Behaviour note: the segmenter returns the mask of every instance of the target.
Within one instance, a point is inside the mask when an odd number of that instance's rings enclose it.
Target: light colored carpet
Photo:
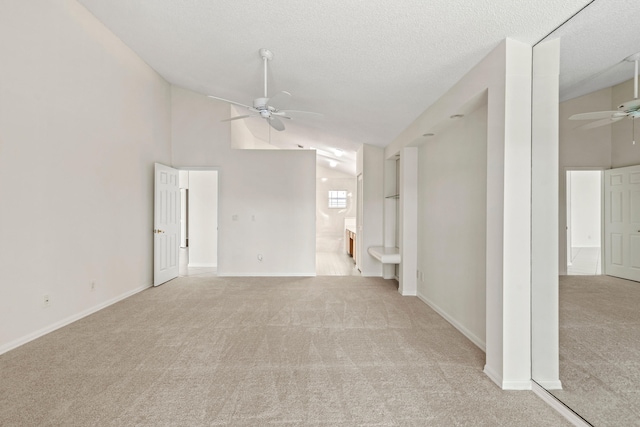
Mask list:
[[[560,281],[560,375],[564,390],[551,391],[553,394],[595,426],[640,426],[640,283],[607,276],[561,276]]]
[[[417,298],[398,295],[395,281],[358,277],[275,278],[224,278],[182,277],[157,288],[150,289],[12,351],[0,356],[0,426],[127,426],[276,425],[307,426],[569,426],[566,421],[531,392],[503,392],[482,373],[485,354]]]

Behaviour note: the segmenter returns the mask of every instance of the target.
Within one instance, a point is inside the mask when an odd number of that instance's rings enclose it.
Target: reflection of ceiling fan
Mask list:
[[[259,49],[259,53],[263,60],[264,66],[264,96],[254,99],[252,106],[247,105],[215,96],[209,95],[210,98],[219,100],[248,109],[249,114],[234,117],[221,121],[228,121],[248,118],[253,117],[261,117],[267,120],[268,124],[277,131],[281,131],[285,129],[284,124],[281,119],[290,119],[294,116],[299,115],[310,115],[323,116],[318,113],[294,110],[285,110],[283,109],[291,96],[290,92],[282,91],[270,98],[267,96],[267,62],[273,58],[273,53],[267,49]]]
[[[572,120],[596,120],[581,126],[576,129],[590,129],[601,126],[608,125],[628,117],[634,119],[640,116],[640,99],[638,99],[638,66],[640,58],[640,52],[626,58],[625,61],[631,62],[635,62],[634,85],[634,99],[621,104],[616,111],[607,111],[591,112],[572,115],[569,119]]]

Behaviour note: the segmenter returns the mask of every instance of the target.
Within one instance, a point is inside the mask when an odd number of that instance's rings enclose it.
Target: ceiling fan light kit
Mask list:
[[[262,97],[258,97],[254,99],[251,106],[241,103],[211,95],[207,97],[215,99],[248,109],[250,114],[235,116],[221,121],[229,121],[255,117],[259,117],[265,119],[272,128],[278,131],[283,131],[286,127],[281,119],[291,120],[292,116],[305,114],[310,115],[322,116],[322,114],[304,111],[279,109],[285,107],[291,95],[288,91],[282,91],[270,98],[268,95],[268,61],[273,60],[273,54],[269,49],[261,48],[259,54],[263,61],[264,73],[264,92]]]

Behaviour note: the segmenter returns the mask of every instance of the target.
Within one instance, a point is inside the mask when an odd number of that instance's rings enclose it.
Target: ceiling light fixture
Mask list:
[[[330,161],[329,163],[330,167],[335,168],[337,166],[337,162],[335,161]]]

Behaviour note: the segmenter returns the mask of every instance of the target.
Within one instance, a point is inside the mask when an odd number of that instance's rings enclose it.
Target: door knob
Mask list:
[[[164,231],[159,229],[154,229],[154,233],[157,234],[164,233]]]

